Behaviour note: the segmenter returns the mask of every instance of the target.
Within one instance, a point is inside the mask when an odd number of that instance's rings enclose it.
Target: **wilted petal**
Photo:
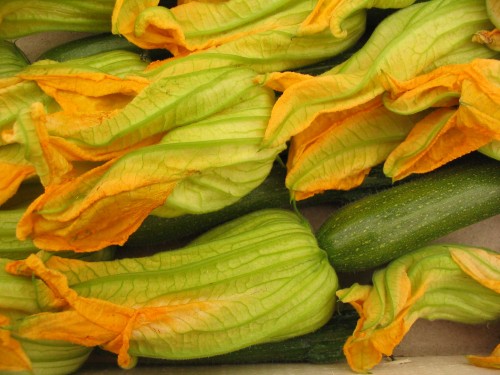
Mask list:
[[[377,365],[383,355],[390,355],[416,321],[421,318],[430,320],[441,319],[473,324],[496,320],[500,315],[500,294],[486,286],[494,284],[498,281],[498,267],[487,267],[489,260],[493,259],[498,262],[498,254],[471,247],[455,245],[431,245],[415,251],[391,262],[386,268],[376,271],[373,276],[373,287],[363,286],[362,293],[352,292],[361,287],[355,284],[350,288],[338,291],[337,294],[341,301],[353,304],[361,317],[353,334],[345,343],[344,350],[350,367],[357,372],[367,372]],[[466,273],[453,259],[459,257],[461,262],[467,265]],[[469,272],[475,276],[470,277]]]
[[[406,140],[390,154],[384,166],[384,172],[395,180],[403,178],[412,173],[425,173],[459,157],[500,139],[500,112],[499,108],[500,98],[500,86],[498,76],[500,69],[500,61],[491,59],[477,59],[467,64],[445,66],[406,82],[398,82],[392,81],[390,90],[384,101],[386,107],[399,113],[410,113],[434,107],[444,107],[435,110],[414,127]],[[458,108],[451,106],[458,96]]]
[[[302,7],[307,4],[303,2],[279,1],[254,1],[250,6],[246,1],[236,0],[221,2],[188,2],[169,9],[158,5],[158,0],[146,1],[128,0],[116,1],[112,20],[114,33],[123,35],[135,44],[147,49],[156,48],[166,48],[175,55],[184,55],[190,52],[217,46],[247,35],[281,27],[293,22],[297,24],[301,21],[294,18],[293,7]],[[291,19],[285,18],[288,13],[293,14]]]
[[[111,244],[122,244],[153,209],[159,209],[161,205],[164,216],[176,216],[186,213],[200,213],[213,211],[235,202],[260,184],[267,176],[277,155],[286,145],[275,148],[261,148],[260,144],[274,100],[273,92],[253,82],[254,73],[245,70],[241,71],[232,69],[212,72],[212,79],[226,73],[223,80],[210,87],[204,87],[213,94],[192,93],[193,87],[179,86],[190,94],[190,103],[199,102],[199,106],[184,104],[166,109],[173,120],[168,126],[180,125],[167,133],[159,143],[128,152],[122,156],[59,185],[50,185],[41,197],[30,206],[19,224],[18,233],[19,238],[31,237],[39,248],[59,250],[93,251]],[[182,99],[171,94],[175,104]],[[159,114],[158,121],[166,119]],[[216,105],[202,105],[206,103],[213,104],[217,100]],[[139,129],[140,134],[147,130]]]
[[[331,33],[338,38],[344,38],[347,34],[343,24],[347,19],[357,13],[361,13],[362,10],[373,8],[403,8],[413,4],[416,0],[394,0],[390,1],[384,0],[375,1],[365,0],[319,0],[314,9],[301,26],[301,33],[316,33],[330,28]]]
[[[310,126],[314,126],[316,119],[322,115],[352,108],[368,102],[385,91],[383,73],[390,72],[397,80],[407,80],[416,76],[441,59],[466,44],[474,44],[470,40],[464,42],[464,36],[472,35],[480,25],[490,24],[483,4],[470,0],[459,3],[449,0],[440,2],[427,2],[416,4],[400,10],[389,16],[375,29],[370,38],[360,50],[342,64],[319,76],[289,86],[278,100],[274,108],[264,140],[264,144],[269,145],[283,143]],[[408,53],[413,50],[418,51],[426,50],[426,53]],[[470,57],[461,54],[461,57],[469,61]]]
[[[66,159],[51,145],[48,132],[46,126],[46,113],[44,107],[41,103],[34,103],[27,111],[23,110],[14,126],[13,140],[22,145],[26,160],[34,167],[39,178],[43,185],[47,185],[59,182],[66,174],[72,170],[72,167]]]
[[[34,314],[20,321],[15,328],[20,337],[35,339],[57,339],[91,346],[98,345],[118,355],[119,365],[129,366],[132,355],[171,359],[197,358],[226,353],[258,343],[283,339],[312,331],[325,323],[333,312],[337,278],[324,253],[318,246],[309,224],[293,212],[284,210],[263,210],[237,219],[203,235],[183,249],[161,252],[148,257],[123,259],[103,262],[86,262],[52,256],[44,261],[38,256],[32,255],[25,260],[8,263],[7,270],[14,274],[40,278],[64,304],[58,312]]]
[[[299,200],[327,190],[348,190],[359,186],[370,171],[372,167],[382,163],[393,149],[403,141],[413,126],[421,116],[404,116],[393,113],[386,109],[378,97],[370,102],[351,110],[323,116],[317,119],[315,127],[309,128],[292,138],[287,164],[288,170],[286,180],[286,186],[291,192],[293,198]],[[320,127],[320,122],[325,125]]]
[[[4,203],[16,193],[21,183],[28,178],[35,176],[35,169],[24,157],[24,151],[22,146],[18,144],[8,144],[0,147],[0,169],[2,172],[2,177],[0,180],[0,206]]]
[[[500,51],[500,29],[493,29],[495,30],[488,31],[484,30],[476,32],[473,37],[473,41],[485,45],[489,48],[495,51]]]
[[[500,369],[500,344],[495,347],[492,353],[488,356],[483,356],[471,355],[467,356],[467,358],[471,364],[480,367],[496,369]]]
[[[485,251],[479,249],[474,252],[469,252],[458,247],[457,249],[451,249],[450,252],[453,259],[461,268],[467,274],[481,284],[490,289],[500,294],[500,254],[497,254]]]
[[[0,314],[0,351],[2,354],[0,357],[0,371],[10,372],[31,371],[32,369],[31,362],[18,341],[11,336],[10,329],[8,328],[10,321],[8,318]]]

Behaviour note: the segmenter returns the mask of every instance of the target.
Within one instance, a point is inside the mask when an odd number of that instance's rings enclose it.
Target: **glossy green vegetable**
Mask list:
[[[317,238],[321,248],[327,252],[331,263],[338,272],[355,272],[380,266],[431,241],[461,228],[493,216],[500,214],[500,170],[498,162],[481,155],[469,155],[435,171],[396,187],[369,196],[347,205],[336,211],[324,222],[317,232]]]

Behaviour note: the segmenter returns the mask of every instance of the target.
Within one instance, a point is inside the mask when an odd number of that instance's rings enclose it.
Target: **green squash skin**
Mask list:
[[[344,206],[331,214],[316,232],[317,240],[321,248],[327,252],[331,263],[338,272],[355,272],[367,270],[380,266],[436,239],[467,226],[500,214],[500,166],[497,161],[477,154],[465,156],[434,171],[408,182],[366,197]]]

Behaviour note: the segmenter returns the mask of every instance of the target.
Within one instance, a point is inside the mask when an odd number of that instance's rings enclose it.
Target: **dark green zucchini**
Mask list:
[[[246,213],[265,208],[292,208],[289,192],[285,186],[286,169],[280,164],[276,163],[267,179],[258,187],[234,204],[215,212],[197,215],[185,215],[174,218],[165,218],[149,215],[136,232],[132,234],[123,246],[128,249],[125,253],[128,255],[134,248],[142,252],[155,249],[170,244],[178,245],[185,239],[199,234],[224,222],[238,217]],[[344,204],[380,190],[392,186],[391,180],[382,173],[381,169],[375,168],[360,187],[349,191],[330,191],[297,203],[298,208],[326,203]]]
[[[334,211],[320,227],[316,233],[320,247],[327,252],[332,265],[339,272],[354,272],[371,269],[382,265],[438,238],[469,225],[500,214],[500,162],[477,154],[470,154],[434,171],[406,183],[363,198]]]

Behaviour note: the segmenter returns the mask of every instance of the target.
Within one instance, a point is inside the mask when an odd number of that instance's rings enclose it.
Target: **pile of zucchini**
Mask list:
[[[412,176],[396,182],[385,175],[381,164],[372,168],[360,186],[347,190],[330,190],[299,201],[292,201],[285,183],[287,171],[285,164],[289,153],[286,149],[279,156],[264,182],[239,200],[217,211],[199,214],[186,214],[171,218],[150,214],[123,245],[110,247],[86,256],[69,251],[53,253],[39,249],[30,241],[19,241],[16,236],[16,226],[26,208],[44,189],[37,181],[25,181],[16,194],[0,207],[0,348],[2,348],[2,332],[12,332],[10,339],[19,339],[35,374],[67,374],[83,366],[109,365],[112,360],[108,352],[97,350],[92,354],[78,345],[94,347],[83,339],[68,340],[72,344],[51,349],[51,342],[30,338],[34,326],[47,315],[54,314],[65,304],[78,312],[77,303],[64,296],[64,302],[52,303],[50,295],[64,294],[55,283],[29,261],[35,255],[52,271],[64,274],[78,293],[78,303],[99,298],[124,306],[131,301],[116,302],[113,296],[101,297],[98,284],[111,285],[122,278],[125,286],[127,275],[117,270],[130,267],[144,257],[144,268],[150,273],[129,279],[130,284],[150,278],[179,266],[184,256],[186,274],[199,267],[197,275],[202,281],[204,263],[210,270],[237,264],[227,261],[233,257],[233,244],[256,241],[255,248],[241,247],[241,258],[258,264],[256,254],[272,258],[269,268],[259,263],[263,280],[273,276],[272,266],[278,272],[300,266],[300,262],[281,254],[278,260],[265,252],[274,246],[272,234],[265,231],[265,216],[275,210],[295,217],[301,229],[291,226],[294,235],[301,230],[310,235],[312,251],[309,255],[317,261],[318,276],[327,259],[329,276],[324,280],[338,280],[339,285],[331,284],[323,303],[329,307],[320,311],[308,306],[315,321],[301,329],[296,326],[274,332],[271,337],[262,337],[242,348],[232,342],[229,351],[179,358],[162,349],[169,336],[161,337],[162,343],[142,343],[140,338],[131,336],[131,354],[139,356],[139,364],[150,365],[270,363],[333,363],[345,360],[344,345],[355,329],[359,318],[353,309],[339,302],[332,291],[358,275],[375,272],[453,232],[482,221],[500,215],[500,167],[496,159],[474,151],[430,172]],[[136,54],[145,64],[172,57],[168,51],[157,49],[144,49],[119,36],[104,31],[110,26],[101,19],[95,29],[96,34],[64,44],[43,53],[37,60],[69,61],[119,50]],[[351,58],[366,41],[379,23],[395,10],[373,9],[365,33],[354,46],[328,60],[297,68],[294,72],[315,76],[323,73]],[[332,207],[328,217],[315,228],[309,224],[301,209],[320,206]],[[137,358],[124,359],[122,351],[107,342],[101,347],[119,356],[121,367],[133,367]],[[251,276],[242,271],[211,282],[220,284],[220,288]],[[25,300],[13,309],[10,305],[14,295],[7,285],[16,285]],[[101,14],[115,3],[103,1],[91,11]],[[51,350],[58,354],[55,365],[39,354]],[[185,293],[212,287],[212,283],[200,281]],[[23,52],[11,41],[4,41],[5,45],[23,59]],[[303,238],[290,235],[290,253],[297,247],[291,239],[302,245]],[[79,262],[74,271],[64,266],[65,258]],[[91,20],[82,20],[82,31],[92,31]],[[214,333],[214,340],[227,340],[222,329]],[[8,77],[7,63],[0,62],[0,74]],[[4,373],[22,374],[27,373],[14,366]],[[29,283],[14,279],[27,275],[37,280]],[[1,321],[4,311],[9,318],[8,325]],[[2,8],[0,4],[0,37],[2,33]],[[115,270],[107,275],[107,262]],[[206,248],[205,256],[195,252]],[[237,286],[238,293],[244,294],[242,286]],[[166,7],[175,6],[169,2],[162,2]],[[3,354],[0,350],[0,372]],[[158,270],[151,265],[158,261]]]

